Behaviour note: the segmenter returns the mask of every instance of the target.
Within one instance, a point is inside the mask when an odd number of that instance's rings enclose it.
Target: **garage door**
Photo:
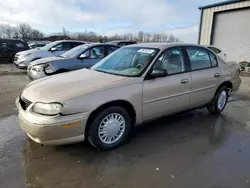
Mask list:
[[[222,49],[227,55],[227,60],[230,61],[238,62],[245,61],[250,61],[250,9],[238,9],[240,10],[236,10],[225,12],[217,13],[215,14],[214,25],[212,44]]]

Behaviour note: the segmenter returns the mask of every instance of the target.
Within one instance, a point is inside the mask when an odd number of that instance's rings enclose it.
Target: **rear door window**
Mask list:
[[[61,43],[53,47],[54,48],[56,48],[56,51],[66,51],[70,49],[70,43],[68,42],[65,42]]]
[[[99,59],[104,58],[105,55],[104,54],[105,51],[103,46],[97,46],[99,47],[94,47],[83,53],[90,59]]]
[[[85,43],[73,42],[70,44],[70,47],[71,49],[77,46],[82,45]]]
[[[205,48],[197,47],[186,47],[186,49],[190,62],[191,66],[191,70],[199,70],[209,68],[211,67],[211,63],[210,58],[208,52]]]
[[[111,46],[109,47],[108,48],[108,54],[112,53],[113,52],[119,48],[120,47]]]
[[[25,44],[24,43],[20,41],[16,41],[15,43],[15,47],[18,48],[25,48]]]

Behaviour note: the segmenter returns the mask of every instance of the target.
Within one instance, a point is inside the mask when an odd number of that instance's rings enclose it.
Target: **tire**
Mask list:
[[[218,90],[215,95],[213,99],[209,105],[207,107],[208,111],[212,114],[220,114],[224,109],[227,103],[228,99],[228,88],[225,86],[224,86]],[[224,98],[220,100],[219,101],[220,97],[226,97]],[[219,103],[220,101],[220,105]]]
[[[131,133],[132,127],[132,121],[130,116],[127,111],[123,108],[119,106],[111,106],[101,111],[94,119],[92,124],[90,124],[87,133],[88,140],[92,145],[98,149],[103,150],[108,150],[113,149],[125,143],[126,139],[127,140]],[[108,133],[115,135],[117,135],[112,137],[112,140],[108,140],[111,139],[110,134],[108,137]],[[108,119],[110,119],[110,121],[118,121],[115,123],[109,122],[109,125],[107,120]],[[124,124],[118,125],[117,122],[121,123],[123,120]],[[110,143],[106,142],[110,141]],[[120,130],[120,135],[119,133]],[[107,139],[106,141],[104,140]]]

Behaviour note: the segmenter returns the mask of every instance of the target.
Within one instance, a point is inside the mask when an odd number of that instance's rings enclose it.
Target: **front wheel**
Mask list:
[[[210,104],[207,107],[208,111],[212,114],[220,114],[224,109],[227,103],[228,99],[228,88],[224,86],[218,90]]]
[[[119,106],[113,106],[105,109],[100,112],[95,118],[93,122],[89,127],[87,134],[89,142],[96,148],[105,150],[112,149],[119,146],[124,143],[127,139],[131,131],[132,125],[131,117],[125,109]]]

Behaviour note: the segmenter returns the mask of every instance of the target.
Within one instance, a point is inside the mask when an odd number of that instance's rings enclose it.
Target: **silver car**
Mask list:
[[[76,47],[57,57],[50,57],[37,60],[33,62],[28,66],[27,73],[28,77],[32,80],[33,80],[48,76],[64,72],[66,72],[83,68],[89,68],[91,67],[105,57],[119,48],[120,47],[115,45],[109,44],[84,44],[86,45],[81,45]]]
[[[41,58],[57,56],[62,54],[71,49],[79,45],[85,44],[88,43],[83,41],[69,40],[60,40],[62,41],[57,41],[50,43],[43,47],[39,49],[32,49],[19,52],[15,55],[14,62],[14,66],[15,66],[20,69],[27,69],[28,66],[31,62]]]

